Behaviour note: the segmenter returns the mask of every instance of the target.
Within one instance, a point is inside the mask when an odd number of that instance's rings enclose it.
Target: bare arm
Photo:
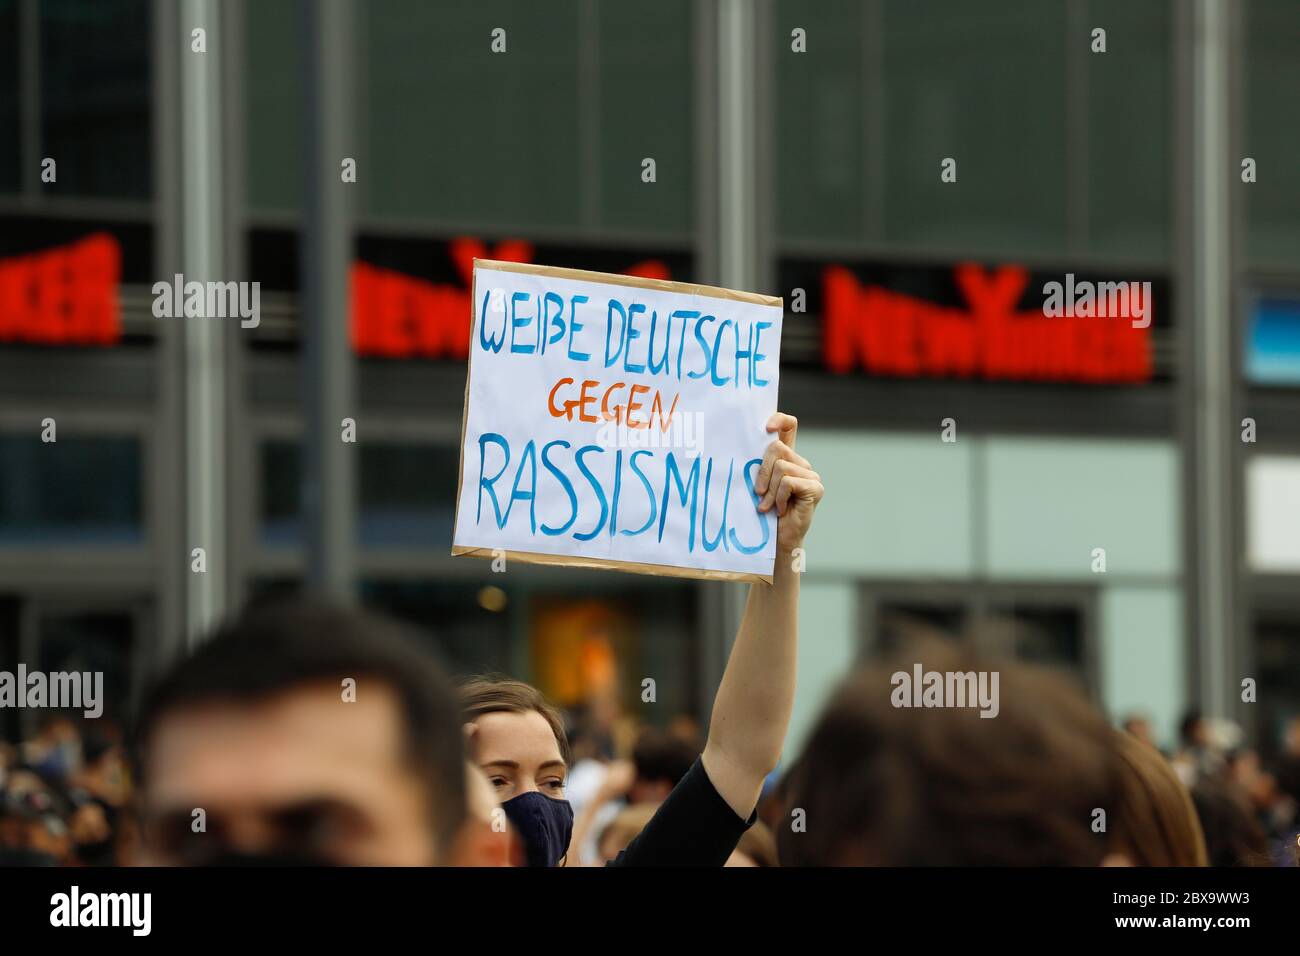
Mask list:
[[[755,481],[761,512],[776,508],[778,515],[777,550],[773,584],[751,584],[745,612],[714,702],[708,738],[701,760],[713,786],[739,817],[748,818],[756,805],[764,778],[773,770],[779,760],[792,709],[796,680],[798,575],[792,568],[794,549],[802,546],[816,506],[825,493],[819,476],[794,449],[797,421],[791,416],[778,413],[768,423],[768,431],[778,432],[778,440],[771,443]]]

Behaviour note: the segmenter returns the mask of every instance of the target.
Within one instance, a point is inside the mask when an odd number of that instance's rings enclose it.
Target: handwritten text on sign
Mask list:
[[[776,512],[759,514],[753,484],[767,444],[766,420],[776,411],[782,310],[780,299],[686,284],[476,259],[473,286],[473,319],[454,552],[488,555],[500,550],[523,559],[691,576],[770,579],[775,555]]]

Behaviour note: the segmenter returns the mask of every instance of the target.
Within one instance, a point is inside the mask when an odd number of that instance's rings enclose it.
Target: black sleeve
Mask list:
[[[747,821],[739,817],[718,793],[698,758],[643,829],[609,866],[722,866],[735,848],[740,838],[757,818],[757,808]]]

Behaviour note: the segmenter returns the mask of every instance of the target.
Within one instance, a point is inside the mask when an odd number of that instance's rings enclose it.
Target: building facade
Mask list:
[[[457,323],[467,317],[465,263],[476,254],[755,288],[787,299],[781,405],[801,418],[800,445],[829,488],[807,548],[793,753],[827,692],[858,661],[927,626],[1073,671],[1115,717],[1141,711],[1168,741],[1183,710],[1204,705],[1266,741],[1300,703],[1300,137],[1291,106],[1300,96],[1300,11],[1282,0],[1232,4],[1228,23],[1230,188],[1231,382],[1219,393],[1204,389],[1195,312],[1195,20],[1189,3],[1097,0],[1076,3],[867,0],[629,4],[595,1],[440,3],[355,4],[347,68],[354,165],[350,320],[357,406],[355,562],[359,598],[425,624],[456,669],[514,672],[572,706],[603,692],[635,709],[642,677],[656,677],[659,721],[683,711],[705,719],[743,596],[734,586],[531,567],[496,574],[484,563],[449,556],[464,377]],[[221,529],[204,547],[226,607],[302,582],[308,565],[302,503],[304,372],[300,339],[304,38],[296,2],[0,1],[0,259],[0,522],[0,661],[96,661],[123,703],[184,644],[195,541],[187,540],[186,359],[178,320],[155,317],[153,285],[180,272],[197,161],[184,149],[186,57],[207,56],[215,129],[207,159],[222,215],[207,229],[225,279],[260,283],[259,323],[221,326]],[[1031,335],[1006,330],[1042,308],[1044,284],[1069,281],[1149,283],[1148,315],[1065,320]],[[1232,429],[1226,548],[1205,553],[1200,410]],[[1233,623],[1219,667],[1200,633],[1201,593],[1223,580]],[[1244,678],[1258,681],[1257,703],[1235,704]]]

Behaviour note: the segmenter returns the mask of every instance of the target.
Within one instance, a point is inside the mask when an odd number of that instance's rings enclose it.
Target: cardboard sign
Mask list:
[[[452,553],[674,576],[771,581],[776,551],[776,510],[759,514],[752,484],[772,436],[764,427],[777,408],[782,299],[683,283],[488,260],[474,260],[469,366],[462,437],[460,481]]]

